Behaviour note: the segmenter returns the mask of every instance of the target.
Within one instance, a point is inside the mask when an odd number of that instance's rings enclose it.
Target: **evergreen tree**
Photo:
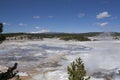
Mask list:
[[[7,71],[5,72],[1,72],[0,75],[0,80],[9,80],[16,77],[16,76],[18,72],[16,69],[17,69],[18,63],[15,63],[13,67],[9,67]],[[22,80],[19,78],[19,74],[18,77],[17,76],[16,80]]]
[[[1,34],[0,35],[0,43],[6,39],[6,37]],[[0,23],[0,33],[4,32],[3,31],[3,25],[4,24]]]
[[[86,72],[84,68],[84,65],[81,59],[79,58],[75,60],[77,61],[75,62],[73,61],[70,66],[69,65],[67,69],[68,71],[69,76],[68,79],[71,80],[89,80],[90,78],[91,77],[85,78],[86,76]]]
[[[0,33],[3,32],[3,25],[4,24],[0,23]]]

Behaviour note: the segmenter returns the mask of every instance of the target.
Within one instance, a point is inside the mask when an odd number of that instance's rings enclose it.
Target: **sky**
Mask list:
[[[4,28],[3,32],[5,33],[24,32],[36,33],[49,32],[62,32],[75,33],[94,32],[109,31],[116,32],[120,32],[120,9],[119,11],[120,5],[120,0],[0,0],[0,22],[4,24]]]

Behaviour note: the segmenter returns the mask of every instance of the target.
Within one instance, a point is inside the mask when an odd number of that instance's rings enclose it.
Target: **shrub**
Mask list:
[[[73,61],[70,66],[68,66],[67,70],[69,75],[68,79],[71,80],[89,80],[91,78],[89,77],[85,78],[86,76],[86,70],[84,69],[84,65],[81,59],[79,57],[78,60],[77,58],[75,62]]]

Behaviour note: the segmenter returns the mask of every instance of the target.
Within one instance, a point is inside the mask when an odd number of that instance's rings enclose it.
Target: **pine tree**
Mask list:
[[[3,23],[0,23],[0,33],[3,32]]]
[[[70,66],[69,65],[67,69],[68,71],[69,76],[68,79],[71,80],[89,80],[90,78],[91,77],[85,78],[86,74],[86,72],[84,68],[84,65],[81,59],[79,58],[75,60],[77,61],[75,62],[73,61]]]
[[[0,80],[8,80],[16,77],[16,76],[18,72],[16,69],[17,69],[17,67],[18,63],[15,63],[13,67],[9,67],[7,71],[5,72],[1,72],[0,75]],[[16,79],[16,80],[20,80],[19,75],[18,76]]]

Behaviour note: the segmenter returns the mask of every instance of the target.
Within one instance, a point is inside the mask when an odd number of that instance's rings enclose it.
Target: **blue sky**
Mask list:
[[[111,31],[113,31],[120,32],[120,9],[119,11],[120,4],[120,0],[0,0],[0,23],[1,21],[4,25],[4,31],[5,33],[12,32],[37,32],[35,33],[44,32],[72,32],[76,33],[91,32]]]

